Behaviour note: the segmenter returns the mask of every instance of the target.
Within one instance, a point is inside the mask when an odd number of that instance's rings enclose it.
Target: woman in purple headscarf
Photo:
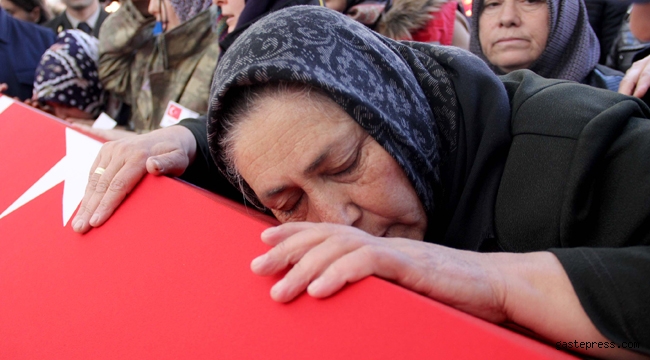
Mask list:
[[[474,25],[470,42],[470,51],[482,58],[498,74],[503,74],[520,69],[528,69],[544,77],[570,80],[597,87],[616,91],[624,74],[598,64],[600,49],[598,40],[588,21],[588,15],[583,1],[569,0],[478,0],[473,3],[472,21]]]

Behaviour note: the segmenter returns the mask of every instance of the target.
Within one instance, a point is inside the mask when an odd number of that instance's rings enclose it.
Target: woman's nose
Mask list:
[[[521,21],[519,14],[519,9],[516,0],[506,0],[502,5],[500,10],[499,17],[500,25],[505,27],[518,26],[520,25]]]
[[[159,0],[151,0],[149,1],[148,10],[149,14],[156,16],[159,12],[159,5],[158,7]]]
[[[344,194],[335,195],[326,193],[310,197],[309,207],[306,221],[317,222],[325,222],[353,226],[362,218],[362,210]]]

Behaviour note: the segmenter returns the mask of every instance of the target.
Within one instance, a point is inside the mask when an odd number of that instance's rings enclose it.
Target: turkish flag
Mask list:
[[[170,104],[169,107],[168,112],[167,112],[169,116],[173,117],[173,118],[178,120],[179,119],[181,115],[182,109],[172,104]]]
[[[77,181],[67,172],[62,181],[0,218],[0,355],[6,359],[361,359],[464,359],[487,358],[510,359],[560,359],[572,356],[522,335],[471,316],[373,276],[350,286],[331,297],[320,301],[305,294],[287,305],[274,302],[269,295],[270,287],[279,279],[255,276],[249,269],[251,260],[269,249],[259,239],[260,232],[275,222],[264,215],[174,179],[146,176],[106,224],[83,235],[72,232],[69,220],[65,225],[63,201],[71,201],[64,183]],[[70,165],[61,159],[75,156],[71,140],[93,147],[92,142],[83,143],[63,122],[15,102],[0,112],[0,213],[9,208],[59,163]]]

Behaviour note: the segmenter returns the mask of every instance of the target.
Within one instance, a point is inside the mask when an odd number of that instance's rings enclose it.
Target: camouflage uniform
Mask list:
[[[150,131],[158,128],[168,102],[172,100],[199,113],[207,113],[211,80],[219,55],[219,35],[211,31],[210,11],[206,10],[184,23],[168,32],[153,38],[153,19],[145,19],[130,0],[126,0],[116,13],[104,22],[100,36],[100,48],[99,75],[106,88],[131,106],[130,128],[140,133]]]

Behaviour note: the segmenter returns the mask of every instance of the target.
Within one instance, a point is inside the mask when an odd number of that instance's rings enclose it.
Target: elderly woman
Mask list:
[[[505,74],[518,69],[529,69],[546,78],[565,79],[642,98],[650,85],[650,78],[647,74],[648,59],[640,60],[632,70],[627,72],[624,78],[618,71],[598,64],[600,49],[597,38],[588,21],[587,9],[582,1],[568,0],[479,0],[473,2],[472,20],[473,24],[469,50],[487,62],[491,69],[498,74]]]
[[[145,172],[142,159],[158,154],[148,165],[158,172],[182,172],[189,162],[207,167],[210,162],[196,148],[207,141],[216,164],[252,203],[268,208],[284,225],[264,231],[261,239],[274,248],[251,263],[254,272],[261,275],[277,274],[294,265],[270,292],[275,301],[289,301],[306,290],[311,296],[324,297],[368,275],[376,275],[492,322],[517,324],[554,343],[567,339],[590,343],[590,347],[574,349],[592,356],[614,357],[639,355],[611,345],[635,340],[641,347],[634,350],[650,354],[650,326],[645,305],[649,288],[645,277],[650,269],[650,232],[647,225],[650,168],[645,157],[650,151],[650,110],[637,99],[568,82],[546,80],[524,70],[499,80],[480,60],[460,50],[417,43],[396,43],[333,11],[314,7],[294,7],[264,18],[238,38],[221,60],[214,77],[208,127],[201,135],[182,127],[164,129],[154,143],[153,133],[132,156],[100,154],[94,166],[106,170],[91,173],[88,190],[73,226],[76,231],[88,231],[88,209],[97,209],[90,221],[95,227],[107,219],[106,207],[138,181],[132,174]]]

